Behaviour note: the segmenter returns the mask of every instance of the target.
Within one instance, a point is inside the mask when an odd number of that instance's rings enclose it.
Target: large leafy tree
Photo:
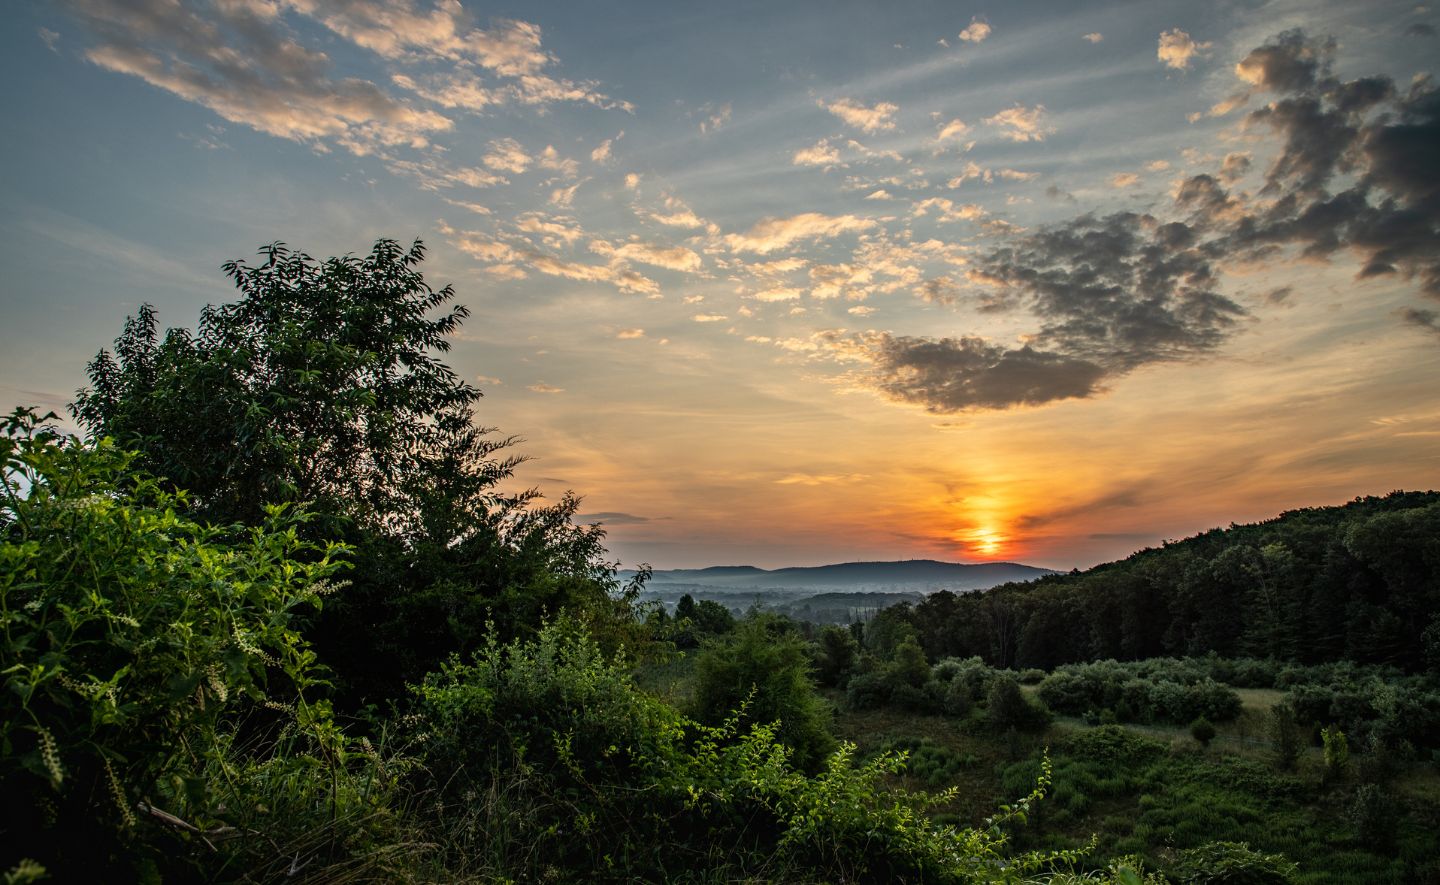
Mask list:
[[[600,530],[571,522],[579,502],[571,496],[543,507],[535,490],[501,490],[523,459],[511,453],[512,440],[472,421],[480,393],[440,359],[467,313],[450,286],[434,290],[419,271],[424,245],[380,240],[369,254],[317,260],[277,243],[264,248],[257,266],[234,260],[223,266],[242,296],[232,303],[203,310],[197,330],[171,329],[160,335],[155,310],[147,305],[127,321],[113,353],[102,351],[89,366],[90,387],[80,391],[72,411],[93,437],[108,437],[139,454],[139,466],[192,494],[201,516],[217,523],[256,522],[271,503],[299,501],[317,515],[312,531],[348,541],[357,549],[354,585],[318,626],[317,641],[356,696],[392,692],[451,653],[476,648],[490,621],[503,632],[527,632],[549,611],[565,608],[606,619],[617,613]]]

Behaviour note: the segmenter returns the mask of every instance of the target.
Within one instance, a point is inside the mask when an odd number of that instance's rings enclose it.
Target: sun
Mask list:
[[[956,537],[965,547],[968,552],[978,556],[987,558],[996,556],[1000,553],[1010,538],[996,527],[983,525],[972,529],[956,531]]]

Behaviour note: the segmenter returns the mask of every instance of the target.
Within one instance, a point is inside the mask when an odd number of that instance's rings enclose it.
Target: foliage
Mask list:
[[[235,787],[251,771],[275,767],[233,752],[236,714],[245,714],[256,737],[280,727],[289,735],[288,766],[341,765],[349,746],[333,729],[327,703],[313,699],[321,678],[313,652],[294,626],[299,613],[318,607],[344,550],[301,540],[305,514],[283,506],[270,507],[254,528],[201,526],[187,514],[185,496],[172,494],[133,466],[134,457],[103,441],[91,447],[42,427],[33,411],[18,410],[3,421],[4,500],[0,504],[0,609],[5,641],[0,665],[5,687],[0,715],[0,784],[16,822],[5,834],[7,844],[31,853],[43,846],[65,849],[39,859],[53,874],[65,876],[180,863],[188,852],[180,845],[159,846],[213,826],[230,835],[248,803]],[[309,780],[313,795],[334,814],[342,802],[335,774]],[[238,837],[226,843],[228,856],[244,855],[254,840]],[[165,830],[166,815],[178,815],[191,829]],[[314,823],[316,815],[290,814],[290,820]]]
[[[1177,863],[1168,871],[1171,878],[1180,885],[1187,883],[1200,883],[1222,885],[1288,885],[1293,882],[1298,869],[1296,865],[1279,855],[1267,855],[1253,850],[1244,842],[1216,842],[1181,851]]]
[[[1344,732],[1337,727],[1327,726],[1321,732],[1325,770],[1327,780],[1337,780],[1343,776],[1348,766],[1350,754],[1348,742]]]
[[[953,791],[931,796],[884,788],[881,780],[904,769],[904,755],[883,753],[857,766],[851,744],[828,755],[813,778],[797,770],[773,723],[740,724],[757,718],[744,708],[715,726],[691,722],[633,687],[620,661],[608,657],[572,623],[556,622],[543,629],[533,642],[487,645],[471,663],[452,662],[415,689],[417,705],[412,717],[433,789],[449,798],[437,804],[436,815],[468,806],[472,841],[451,840],[481,849],[475,869],[486,878],[579,877],[612,880],[670,880],[705,868],[718,877],[796,881],[856,881],[1017,882],[1075,854],[1011,853],[1003,826],[1024,821],[1040,790],[971,830],[932,823],[926,812],[953,797]],[[492,827],[503,828],[504,840],[487,843],[483,835]]]
[[[1065,664],[1109,659],[1136,660],[1166,656],[1204,656],[1267,658],[1313,664],[1345,658],[1359,663],[1395,665],[1413,673],[1425,666],[1440,628],[1440,492],[1431,491],[1361,498],[1343,506],[1296,510],[1261,523],[1216,529],[1081,572],[1052,576],[975,593],[937,592],[912,605],[900,605],[882,611],[885,643],[911,629],[930,659],[978,656],[996,668],[1053,668]],[[1238,668],[1262,680],[1268,665]],[[1243,685],[1215,674],[1218,680]]]
[[[1007,675],[999,678],[993,683],[987,701],[986,722],[997,730],[1014,729],[1021,731],[1042,731],[1051,721],[1051,714],[1043,705],[1032,701],[1025,696],[1016,680]]]
[[[1207,748],[1216,736],[1217,732],[1215,727],[1209,720],[1202,716],[1194,720],[1189,727],[1189,731],[1192,737],[1203,746]]]
[[[481,394],[438,358],[469,311],[451,303],[452,288],[432,289],[418,270],[425,249],[381,239],[367,256],[316,260],[277,243],[263,249],[259,266],[232,261],[223,267],[241,294],[239,301],[203,310],[196,332],[176,328],[159,336],[155,310],[146,304],[126,324],[112,354],[102,351],[89,366],[91,387],[79,392],[74,413],[94,438],[109,437],[139,453],[137,464],[174,488],[189,489],[200,518],[217,522],[258,522],[271,504],[306,501],[315,517],[309,536],[348,539],[355,547],[354,584],[309,634],[354,701],[392,696],[450,654],[478,648],[487,620],[508,634],[530,631],[545,613],[567,608],[587,613],[601,632],[623,628],[632,615],[627,598],[614,599],[613,567],[604,560],[601,529],[573,524],[579,501],[571,496],[542,507],[534,490],[512,493],[499,490],[522,459],[508,452],[513,442],[473,423],[473,409]]]
[[[1268,727],[1272,754],[1275,764],[1282,770],[1293,770],[1303,749],[1301,733],[1293,709],[1286,705],[1282,704],[1274,707],[1270,712]]]
[[[756,615],[744,620],[731,638],[713,642],[700,652],[696,665],[694,712],[699,721],[716,726],[744,706],[742,724],[778,722],[776,733],[779,740],[793,752],[796,763],[803,769],[813,770],[835,746],[828,729],[830,710],[816,692],[810,677],[810,661],[804,641],[788,633],[774,634],[770,619]]]
[[[845,688],[858,662],[860,647],[850,630],[833,624],[822,628],[818,636],[814,660],[815,678],[821,686]]]
[[[1122,663],[1114,660],[1062,666],[1040,682],[1039,696],[1055,710],[1072,715],[1104,709],[1113,710],[1121,721],[1186,723],[1200,716],[1217,722],[1233,719],[1240,709],[1240,698],[1234,691],[1214,681],[1202,669],[1187,662],[1161,659]]]

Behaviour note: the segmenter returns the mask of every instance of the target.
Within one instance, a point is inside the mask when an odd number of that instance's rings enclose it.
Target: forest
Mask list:
[[[1,421],[0,618],[4,631],[0,725],[0,869],[6,881],[267,882],[890,882],[1201,883],[1440,882],[1440,492],[1397,492],[1204,533],[1088,570],[968,593],[936,592],[843,626],[684,598],[672,613],[643,597],[648,568],[623,577],[573,495],[550,501],[512,481],[524,457],[514,439],[476,422],[480,394],[443,361],[468,311],[420,273],[425,248],[383,239],[368,254],[318,260],[278,243],[224,267],[239,296],[163,333],[156,310],[143,306],[92,363],[71,412],[83,435],[61,433],[55,416],[20,408]]]

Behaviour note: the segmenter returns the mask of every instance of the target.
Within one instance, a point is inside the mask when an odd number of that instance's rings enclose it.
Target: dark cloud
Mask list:
[[[573,518],[577,522],[586,524],[603,523],[614,526],[643,524],[653,521],[651,518],[623,512],[597,512],[588,514],[578,514]]]
[[[1440,311],[1407,307],[1400,310],[1399,314],[1403,322],[1413,325],[1440,335]]]
[[[1431,25],[1426,23],[1413,23],[1406,27],[1404,33],[1406,36],[1429,37],[1435,37],[1437,34],[1436,28]]]
[[[1330,79],[1330,62],[1336,48],[1335,40],[1313,41],[1300,29],[1291,29],[1275,36],[1249,53],[1236,66],[1237,76],[1261,89],[1278,92],[1300,92],[1314,88],[1320,81]]]
[[[1006,347],[976,338],[929,338],[870,333],[831,343],[871,366],[863,381],[893,399],[922,405],[931,412],[1007,408],[1096,395],[1112,380],[1146,365],[1204,357],[1223,345],[1247,313],[1218,290],[1218,274],[1229,262],[1280,258],[1291,252],[1321,260],[1345,249],[1360,255],[1360,278],[1394,274],[1418,279],[1422,292],[1440,298],[1440,128],[1440,91],[1426,78],[1402,92],[1385,76],[1340,81],[1331,70],[1334,40],[1312,40],[1299,30],[1284,32],[1251,52],[1235,68],[1256,92],[1275,96],[1245,120],[1251,131],[1271,131],[1281,143],[1258,198],[1229,189],[1250,170],[1250,156],[1232,152],[1212,174],[1196,174],[1178,186],[1169,219],[1148,214],[1083,215],[1018,237],[975,258],[969,278],[999,293],[985,296],[989,302],[1030,311],[1040,328],[1019,347]],[[920,295],[941,304],[971,303],[962,291],[934,280]],[[1434,329],[1436,312],[1410,308],[1404,321]],[[1288,286],[1263,296],[1272,305],[1298,297]]]
[[[1003,409],[1021,405],[1035,405],[1064,399],[1094,396],[1106,374],[1105,368],[1082,359],[1038,351],[1028,346],[1009,349],[972,337],[931,339],[870,332],[838,343],[870,364],[863,381],[889,398],[922,406],[931,413],[946,413],[972,409]]]

